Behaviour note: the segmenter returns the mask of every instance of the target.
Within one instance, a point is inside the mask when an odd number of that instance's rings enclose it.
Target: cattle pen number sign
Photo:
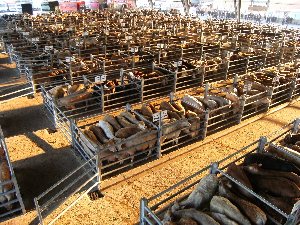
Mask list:
[[[95,83],[103,82],[106,81],[106,75],[102,75],[100,76],[96,76],[95,79]]]
[[[156,112],[158,113],[153,114],[153,122],[159,121],[164,119],[168,117],[167,110],[163,110],[165,111]]]
[[[53,46],[45,46],[45,51],[48,51],[53,50]]]
[[[252,83],[247,83],[249,84],[245,84],[243,88],[243,91],[246,92],[250,91],[252,87]]]

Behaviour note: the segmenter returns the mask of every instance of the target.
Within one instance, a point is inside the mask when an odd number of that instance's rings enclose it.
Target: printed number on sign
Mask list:
[[[48,51],[53,50],[53,46],[45,46],[45,50]]]
[[[163,110],[165,111],[161,111],[157,113],[153,114],[153,122],[159,121],[161,118],[161,120],[165,118],[167,118],[168,114],[167,116],[167,110]]]
[[[96,76],[95,79],[95,83],[106,81],[106,75],[102,75],[100,76]]]
[[[245,84],[243,90],[245,92],[250,91],[252,86],[252,83],[247,83],[249,84]]]
[[[137,52],[138,52],[138,47],[131,47],[131,51],[132,53]]]
[[[75,58],[73,57],[66,57],[66,62],[70,62],[73,61],[71,62],[75,61]]]
[[[38,42],[39,40],[39,38],[37,36],[36,38],[32,38],[33,43],[34,42]]]

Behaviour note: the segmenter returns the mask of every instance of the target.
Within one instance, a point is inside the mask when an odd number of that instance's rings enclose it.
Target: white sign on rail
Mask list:
[[[45,46],[45,50],[48,51],[53,50],[53,46]]]
[[[153,122],[155,122],[161,120],[162,120],[168,117],[167,110],[163,110],[165,111],[161,111],[153,114]]]
[[[100,76],[96,76],[95,79],[95,83],[103,82],[106,81],[106,75],[102,75]]]

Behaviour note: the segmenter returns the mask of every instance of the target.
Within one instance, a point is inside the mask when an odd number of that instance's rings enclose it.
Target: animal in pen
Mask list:
[[[178,62],[168,63],[164,64],[160,64],[159,66],[167,70],[171,71],[175,73],[176,71],[177,75],[176,86],[176,90],[180,90],[198,86],[201,84],[203,73],[202,71],[189,63],[188,61],[182,60],[182,65],[178,66]]]
[[[296,74],[293,70],[289,65],[284,65],[279,69],[274,67],[270,67],[265,69],[261,72],[256,72],[249,75],[250,80],[252,80],[262,84],[273,89],[272,98],[272,104],[275,104],[282,101],[288,101],[292,94],[292,83],[296,78]]]
[[[74,85],[61,85],[51,88],[48,92],[50,96],[57,105],[58,107],[67,109],[68,110],[73,110],[77,108],[82,107],[87,108],[89,104],[89,101],[93,101],[94,100],[90,100],[94,94],[95,92],[95,87],[88,87],[83,84],[76,84]]]
[[[240,97],[244,96],[245,100],[245,107],[255,109],[253,110],[257,111],[259,106],[263,106],[263,105],[267,106],[270,102],[270,100],[267,94],[268,90],[269,89],[265,86],[253,80],[246,75],[246,76],[239,80],[234,81],[230,80],[222,81],[217,84],[214,85],[218,90],[232,94],[231,99],[229,96],[228,99],[235,103],[237,107],[239,107]]]
[[[188,110],[182,105],[180,101],[169,102],[165,101],[162,101],[158,104],[154,105],[150,103],[146,104],[143,104],[141,108],[136,110],[146,118],[149,120],[151,120],[154,114],[165,110],[167,112],[167,116],[161,120],[161,124],[159,121],[153,123],[157,125],[157,126],[161,126],[161,144],[165,143],[164,142],[173,140],[173,142],[177,145],[181,134],[187,135],[188,137],[193,138],[198,136],[200,131],[200,118],[194,113]]]
[[[134,114],[127,112],[122,112],[118,115],[114,116],[110,115],[106,115],[96,124],[86,126],[83,132],[85,142],[88,142],[90,147],[94,145],[93,149],[95,149],[101,161],[105,165],[114,162],[118,162],[122,165],[126,159],[130,158],[132,163],[137,153],[149,151],[147,156],[150,156],[154,147],[155,147],[157,140],[157,132],[150,126],[147,127],[144,121],[138,119]]]
[[[172,91],[174,87],[174,76],[171,72],[165,71],[161,69],[153,69],[155,70],[150,69],[140,70],[139,69],[132,71],[133,75],[129,73],[125,75],[131,76],[136,79],[139,80],[143,79],[144,81],[143,94],[145,99],[148,99],[158,97],[165,95],[166,95]]]
[[[104,94],[103,98],[105,102],[113,100],[114,98],[121,97],[121,93],[116,92],[121,90],[124,91],[131,88],[135,84],[120,86],[118,80],[108,80],[98,84],[97,82],[88,84],[80,83],[72,85],[59,85],[50,89],[48,92],[50,96],[54,99],[58,107],[62,107],[68,109],[76,109],[82,108],[86,110],[96,104],[101,105],[101,101],[102,89]]]
[[[278,208],[288,215],[291,213],[294,204],[298,201],[300,193],[300,181],[299,174],[295,173],[287,169],[295,167],[292,163],[281,159],[269,153],[266,152],[262,153],[252,153],[244,155],[239,163],[231,163],[222,170],[222,175],[213,174],[205,175],[194,187],[188,196],[174,201],[167,208],[160,217],[163,224],[180,224],[184,221],[188,221],[191,224],[196,224],[200,222],[206,221],[210,224],[255,224],[259,225],[270,224],[274,219],[281,224],[285,224],[286,218],[272,209],[272,208],[259,199],[264,199]],[[254,192],[260,196],[258,200],[249,190]],[[242,189],[243,184],[248,190]]]
[[[115,80],[107,81],[100,85],[102,86],[104,93],[104,107],[108,109],[120,108],[120,107],[126,105],[124,104],[128,103],[132,104],[140,101],[141,99],[141,89],[140,82],[136,81],[132,81],[131,79],[124,79],[122,83],[122,81],[118,79],[113,79]]]
[[[49,66],[42,66],[38,67],[33,67],[31,72],[32,74],[32,79],[35,84],[39,84],[50,83],[58,81],[62,81],[66,78],[67,74],[68,71],[65,69],[61,69]]]
[[[103,56],[101,55],[100,57],[96,55],[97,56],[92,56],[95,58],[101,69],[101,71],[109,71],[120,70],[121,68],[126,69],[130,68],[132,65],[132,59],[125,55],[123,54],[114,53],[110,54],[107,54]]]
[[[195,113],[200,117],[204,117],[205,112],[208,111],[209,117],[213,118],[208,120],[208,124],[214,124],[214,123],[224,119],[228,116],[231,116],[233,112],[238,112],[239,108],[239,99],[234,95],[229,92],[220,91],[211,89],[206,95],[205,92],[205,88],[199,88],[189,94],[185,94],[182,99],[182,103],[186,108]]]
[[[296,129],[296,132],[290,132],[285,135],[285,136],[278,139],[268,146],[267,151],[268,151],[279,157],[292,163],[295,164],[296,167],[300,167],[300,162],[299,158],[300,154],[300,147],[299,129]],[[298,174],[298,170],[297,169],[293,171]]]

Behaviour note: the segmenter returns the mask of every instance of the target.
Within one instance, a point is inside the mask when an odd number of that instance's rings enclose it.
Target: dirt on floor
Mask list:
[[[141,197],[149,197],[156,194],[211,163],[221,159],[262,136],[275,131],[300,115],[300,102],[294,102],[286,107],[261,118],[255,117],[244,121],[239,125],[209,136],[204,140],[165,155],[161,158],[145,164],[117,176],[101,181],[101,190],[105,197],[93,201],[86,195],[72,208],[59,219],[55,224],[136,224],[139,219],[139,204]],[[42,100],[40,96],[36,96],[33,100],[25,97],[1,104],[0,123],[4,131],[10,155],[15,171],[25,205],[28,211],[25,215],[6,221],[1,224],[37,224],[36,215],[34,209],[33,198],[41,193],[60,179],[77,167],[80,163],[61,132],[49,133],[47,128],[54,128],[43,111]],[[70,203],[77,198],[78,194],[70,198],[66,203]]]

